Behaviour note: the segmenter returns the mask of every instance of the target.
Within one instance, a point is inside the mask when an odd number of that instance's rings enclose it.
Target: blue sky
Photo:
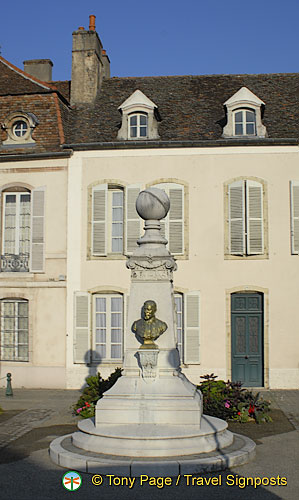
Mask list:
[[[90,14],[96,15],[96,29],[110,58],[112,76],[139,76],[162,75],[299,72],[299,32],[298,28],[299,0],[253,0],[246,2],[239,0],[183,0],[151,0],[147,2],[140,0],[80,0],[53,0],[49,2],[38,0],[4,2],[1,8],[0,29],[1,56],[23,69],[23,61],[27,59],[49,58],[54,62],[53,79],[58,80],[71,79],[72,32],[80,26],[88,27]]]

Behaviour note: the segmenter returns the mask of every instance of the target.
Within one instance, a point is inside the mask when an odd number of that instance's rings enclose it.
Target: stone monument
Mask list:
[[[173,272],[178,267],[166,247],[167,241],[161,234],[160,220],[167,215],[170,204],[165,192],[156,188],[149,188],[139,194],[136,204],[137,212],[145,222],[144,235],[137,241],[138,246],[132,256],[128,257],[127,266],[131,273],[131,285],[127,327],[125,331],[123,373],[116,383],[97,403],[95,419],[81,420],[78,425],[79,431],[71,434],[72,458],[76,457],[77,464],[81,452],[86,465],[79,470],[89,470],[86,452],[95,454],[100,462],[103,453],[112,457],[155,457],[185,457],[229,449],[235,437],[228,429],[225,421],[202,414],[202,395],[195,385],[191,383],[181,371],[179,355],[176,345],[175,314],[173,288]],[[51,456],[56,463],[63,465],[57,455],[58,447],[63,455],[62,438],[58,439],[56,446],[51,445]]]

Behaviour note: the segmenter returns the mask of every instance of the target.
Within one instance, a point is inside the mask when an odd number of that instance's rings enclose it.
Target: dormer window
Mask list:
[[[262,138],[267,136],[266,128],[262,123],[262,108],[266,104],[254,94],[247,87],[243,87],[224,103],[227,111],[227,122],[223,129],[223,137],[228,138],[232,138],[236,137],[243,138]]]
[[[256,128],[255,111],[248,109],[238,109],[233,112],[234,124],[234,136],[256,136]]]
[[[34,129],[38,125],[38,121],[35,115],[31,113],[25,113],[21,111],[20,112],[16,112],[10,115],[2,126],[2,127],[7,133],[7,139],[3,143],[4,146],[19,147],[26,145],[34,145],[35,141],[32,136]]]
[[[122,123],[117,138],[120,140],[138,140],[159,139],[158,128],[158,123],[161,119],[158,112],[157,106],[144,94],[139,90],[137,90],[121,104],[118,108],[122,115]]]
[[[129,132],[130,138],[147,138],[148,119],[146,114],[136,113],[137,114],[130,115],[129,118]]]

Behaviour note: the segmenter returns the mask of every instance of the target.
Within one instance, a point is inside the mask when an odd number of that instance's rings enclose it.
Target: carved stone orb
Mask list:
[[[166,193],[162,190],[157,188],[152,187],[140,192],[136,202],[136,208],[137,212],[142,219],[147,220],[159,220],[164,218],[167,214],[169,210],[170,206],[170,202],[168,197]]]

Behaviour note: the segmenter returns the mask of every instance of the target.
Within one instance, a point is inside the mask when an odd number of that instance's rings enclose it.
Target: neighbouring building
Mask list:
[[[162,228],[178,264],[174,279],[178,346],[184,372],[196,384],[201,376],[212,372],[224,379],[241,380],[248,387],[299,388],[299,156],[298,141],[299,119],[299,74],[230,75],[110,78],[109,59],[95,30],[94,16],[90,16],[90,29],[80,28],[73,33],[72,81],[52,81],[52,61],[44,59],[24,61],[24,71],[0,57],[0,170],[1,216],[0,328],[1,378],[11,371],[15,387],[79,388],[86,376],[100,371],[104,377],[122,364],[131,273],[126,268],[126,256],[132,252],[142,231],[142,223],[135,210],[135,201],[141,189],[151,186],[162,187],[168,194],[172,205]]]

